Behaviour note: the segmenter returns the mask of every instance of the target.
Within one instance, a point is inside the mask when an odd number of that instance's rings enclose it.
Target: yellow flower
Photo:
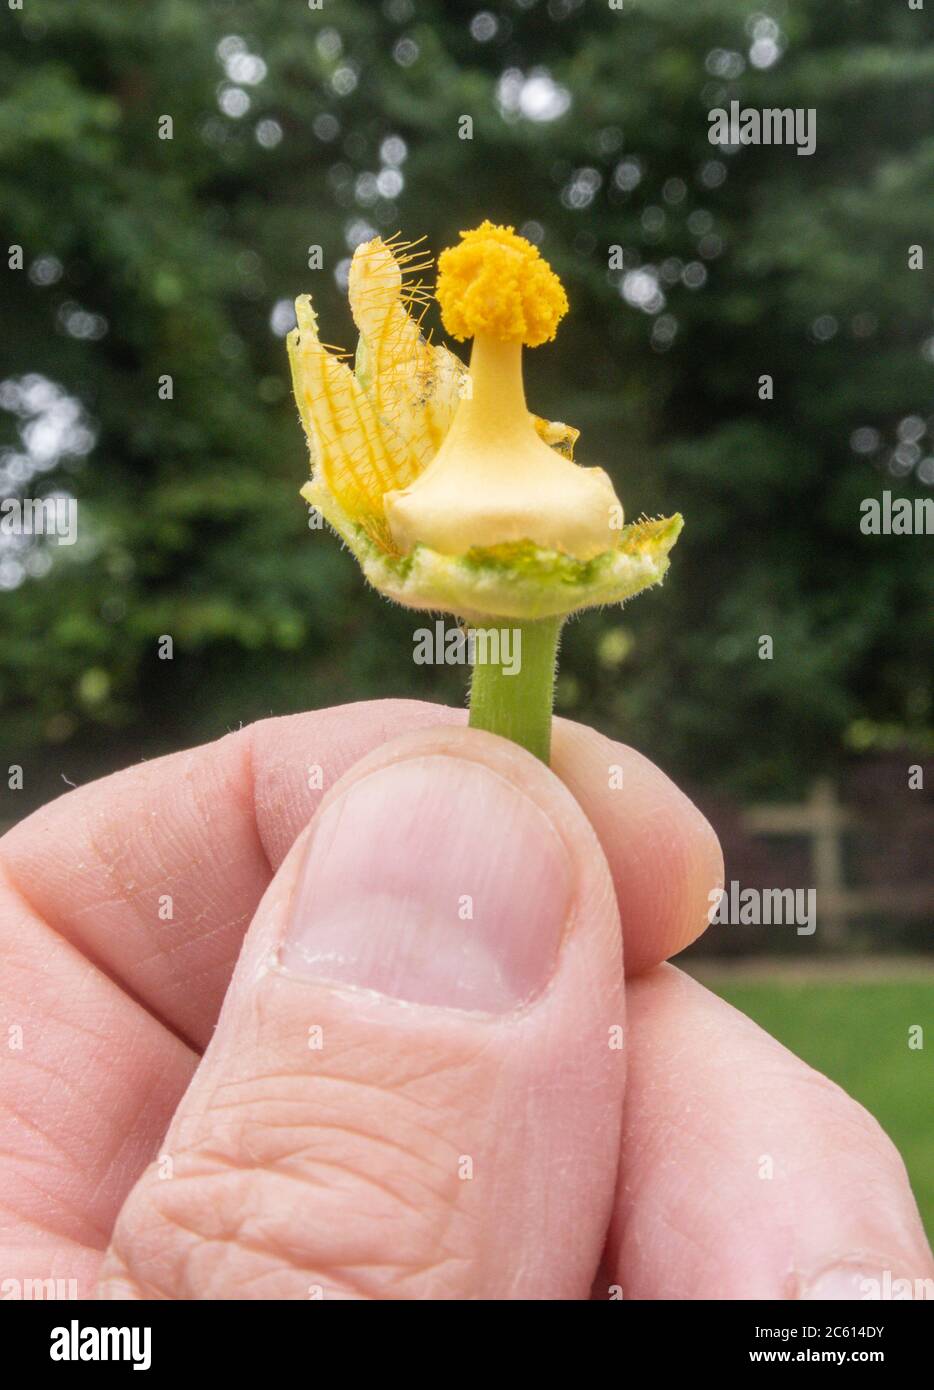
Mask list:
[[[301,491],[351,547],[371,582],[390,597],[410,607],[447,610],[471,621],[487,617],[540,618],[625,598],[662,578],[681,525],[680,516],[623,527],[623,512],[606,472],[572,462],[577,430],[529,414],[520,370],[522,348],[550,341],[569,304],[560,281],[535,247],[509,229],[484,223],[439,257],[437,295],[445,328],[457,339],[474,338],[469,371],[453,353],[426,340],[419,328],[429,293],[418,276],[430,264],[413,245],[375,239],[357,248],[350,270],[349,299],[359,338],[354,367],[319,341],[315,312],[307,295],[296,302],[297,327],[287,339],[295,393],[312,456],[313,480]]]

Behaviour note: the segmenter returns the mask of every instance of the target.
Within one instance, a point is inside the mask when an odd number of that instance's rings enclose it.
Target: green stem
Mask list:
[[[552,711],[558,640],[563,618],[550,618],[536,621],[518,622],[499,628],[475,628],[475,657],[470,696],[470,726],[493,732],[518,743],[547,764],[549,760]],[[492,653],[512,660],[492,662],[482,658]],[[484,647],[484,632],[489,639]]]

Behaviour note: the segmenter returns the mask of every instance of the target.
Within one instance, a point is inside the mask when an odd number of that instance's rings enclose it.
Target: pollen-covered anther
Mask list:
[[[509,227],[498,226],[486,220],[476,229],[461,232],[461,243],[444,251],[439,258],[436,295],[446,330],[459,341],[485,334],[498,340],[537,346],[554,338],[557,326],[569,306],[561,281],[533,244]]]

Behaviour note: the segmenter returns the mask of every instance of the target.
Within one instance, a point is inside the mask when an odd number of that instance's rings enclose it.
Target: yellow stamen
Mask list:
[[[521,363],[522,346],[550,341],[569,303],[559,279],[533,246],[511,230],[485,223],[439,257],[438,296],[446,329],[457,337],[474,337],[469,376],[470,393],[461,403],[437,456],[410,486],[385,494],[385,513],[395,543],[405,554],[419,543],[445,554],[462,554],[471,547],[526,540],[585,560],[614,547],[622,514],[610,480],[603,470],[581,468],[549,447],[538,434],[525,402]]]

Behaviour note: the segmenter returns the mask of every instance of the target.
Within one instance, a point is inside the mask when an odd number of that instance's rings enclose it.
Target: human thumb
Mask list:
[[[429,1299],[586,1299],[601,1255],[615,1182],[622,1096],[622,964],[615,894],[597,838],[570,793],[545,766],[502,738],[461,728],[439,728],[406,736],[380,747],[336,784],[272,881],[249,931],[212,1041],[170,1126],[162,1152],[131,1191],[118,1220],[98,1287],[101,1298],[237,1299],[376,1298]]]

